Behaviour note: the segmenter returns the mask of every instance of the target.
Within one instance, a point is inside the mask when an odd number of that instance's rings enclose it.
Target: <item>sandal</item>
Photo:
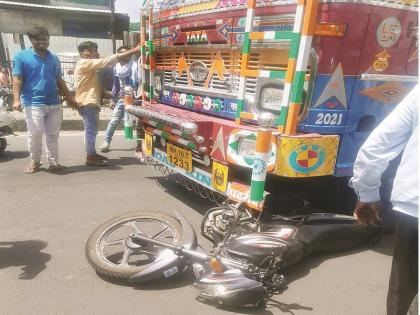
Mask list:
[[[42,162],[36,162],[32,161],[25,167],[24,172],[27,174],[31,174],[35,173],[39,171],[42,164]]]
[[[109,164],[108,160],[94,159],[92,160],[86,160],[85,165],[90,166],[109,166]]]

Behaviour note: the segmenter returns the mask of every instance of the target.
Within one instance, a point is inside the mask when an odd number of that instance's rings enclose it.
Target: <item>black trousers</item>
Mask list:
[[[397,212],[396,216],[397,222],[397,231],[394,250],[387,300],[387,315],[406,315],[411,304],[418,291],[418,219],[414,217]]]

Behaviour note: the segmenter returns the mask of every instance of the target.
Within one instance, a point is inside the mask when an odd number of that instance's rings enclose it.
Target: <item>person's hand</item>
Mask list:
[[[18,111],[21,112],[22,112],[23,109],[22,104],[20,100],[16,101],[14,101],[13,105],[13,109]]]
[[[69,96],[67,97],[66,98],[66,102],[67,106],[73,109],[77,109],[78,105],[74,97],[73,96]]]
[[[381,219],[380,212],[381,212],[380,203],[379,201],[373,202],[364,202],[358,201],[356,205],[354,210],[353,215],[357,222],[363,225],[377,225],[380,223]]]
[[[139,42],[137,46],[135,47],[140,53],[141,49],[141,42]]]
[[[112,99],[109,103],[110,110],[111,108],[113,110],[114,109],[116,105],[114,101]]]

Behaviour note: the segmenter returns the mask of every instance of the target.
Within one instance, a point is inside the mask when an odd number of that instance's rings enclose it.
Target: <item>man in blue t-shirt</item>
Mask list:
[[[74,107],[75,103],[74,99],[61,76],[61,66],[58,57],[52,53],[47,49],[49,45],[49,34],[47,29],[43,27],[33,27],[28,33],[28,37],[32,44],[32,48],[21,51],[14,56],[13,71],[13,86],[14,100],[13,109],[20,111],[25,110],[28,133],[28,144],[31,161],[25,169],[26,173],[30,174],[38,171],[41,165],[42,145],[42,140],[45,133],[47,158],[49,165],[49,170],[54,171],[61,171],[67,169],[58,163],[58,141],[62,120],[62,114],[61,100],[57,90],[59,90],[63,93],[68,105]]]

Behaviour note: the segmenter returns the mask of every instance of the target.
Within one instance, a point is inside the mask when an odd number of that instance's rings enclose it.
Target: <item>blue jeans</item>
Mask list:
[[[119,99],[116,105],[115,105],[111,119],[107,127],[105,134],[105,142],[110,143],[112,140],[113,135],[118,125],[124,117],[125,112],[124,111],[124,99]]]
[[[79,113],[83,120],[85,131],[85,135],[84,139],[85,147],[87,155],[95,155],[96,153],[95,145],[96,141],[96,136],[98,132],[99,110],[100,109],[96,107],[84,106],[78,109]]]

